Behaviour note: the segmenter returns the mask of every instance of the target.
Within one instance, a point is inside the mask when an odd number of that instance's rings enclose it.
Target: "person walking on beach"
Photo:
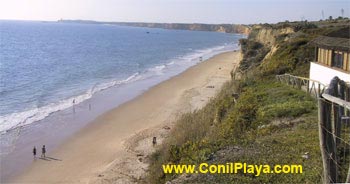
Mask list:
[[[46,149],[44,144],[42,148],[42,153],[41,157],[45,158],[46,157],[45,153],[46,155]]]
[[[73,104],[73,113],[75,113],[75,100],[74,98],[72,102]]]
[[[36,158],[36,147],[34,145],[33,152],[33,156],[35,160]]]

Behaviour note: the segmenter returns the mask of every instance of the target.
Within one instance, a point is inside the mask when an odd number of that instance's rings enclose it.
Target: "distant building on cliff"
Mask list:
[[[350,39],[346,38],[329,37],[325,36],[322,36],[315,39],[311,42],[315,47],[315,61],[311,62],[310,71],[310,79],[318,81],[325,85],[329,84],[332,78],[336,76],[345,81],[350,83]]]

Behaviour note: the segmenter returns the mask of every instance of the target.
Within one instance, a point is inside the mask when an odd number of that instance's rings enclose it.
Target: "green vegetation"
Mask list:
[[[243,53],[243,57],[239,67],[239,69],[245,71],[250,69],[250,68],[258,66],[265,56],[270,50],[262,45],[262,44],[253,40],[246,39],[242,39],[241,38],[240,43],[242,49],[241,52]]]
[[[313,38],[308,35],[304,34],[300,34],[299,36],[293,38],[286,41],[281,41],[277,50],[274,55],[261,65],[262,72],[264,76],[274,75],[287,73],[291,73],[295,75],[307,76],[308,74],[310,61],[314,58],[314,49],[307,43]]]
[[[303,164],[305,174],[299,175],[262,175],[258,177],[249,174],[211,175],[194,175],[188,179],[187,183],[200,183],[213,182],[226,183],[235,182],[240,183],[253,181],[258,183],[275,181],[282,182],[307,182],[320,181],[320,171],[321,165],[318,143],[318,134],[316,114],[316,106],[314,100],[303,92],[284,85],[270,81],[253,82],[245,81],[240,84],[250,83],[249,85],[241,86],[242,92],[236,104],[231,94],[237,89],[237,82],[231,82],[226,84],[218,96],[202,109],[193,113],[183,115],[178,121],[170,137],[152,157],[150,179],[152,183],[161,183],[168,180],[172,180],[177,175],[164,175],[161,169],[161,165],[167,163],[190,164],[197,164],[202,162],[217,163],[222,163],[238,161],[253,164],[268,164],[272,166],[276,164]],[[305,152],[309,152],[310,158],[306,160],[301,157]],[[235,152],[234,146],[239,147]],[[221,155],[226,152],[231,154]],[[292,122],[296,117],[300,118]]]
[[[203,109],[183,115],[176,123],[169,137],[152,156],[149,174],[149,183],[164,183],[165,181],[176,180],[180,183],[321,183],[322,163],[319,149],[316,102],[313,98],[304,92],[276,82],[274,78],[276,74],[290,73],[301,76],[308,76],[309,64],[314,57],[314,50],[308,42],[317,36],[331,34],[345,27],[324,26],[320,26],[316,23],[294,29],[295,33],[275,35],[275,42],[276,52],[269,57],[265,57],[271,48],[258,42],[254,36],[255,32],[246,39],[240,41],[242,47],[243,59],[240,68],[241,80],[231,81],[224,85],[219,94],[206,105]],[[198,164],[204,162],[219,164],[224,164],[228,162],[245,162],[249,164],[268,164],[272,167],[276,164],[303,164],[303,174],[263,174],[258,177],[251,174],[194,174],[179,178],[176,174],[163,174],[161,165],[170,163],[177,164]],[[284,25],[263,25],[273,29],[287,26],[285,22]],[[304,25],[304,22],[298,22],[295,26]]]

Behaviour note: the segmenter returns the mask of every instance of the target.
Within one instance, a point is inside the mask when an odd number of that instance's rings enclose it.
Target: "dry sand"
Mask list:
[[[218,92],[223,83],[230,79],[230,71],[238,65],[240,58],[240,53],[238,51],[223,53],[190,68],[181,74],[159,84],[132,100],[100,116],[85,128],[64,143],[53,153],[48,152],[48,160],[38,159],[22,174],[11,180],[12,182],[21,183],[134,183],[142,180],[147,169],[147,157],[156,149],[152,144],[152,137],[156,136],[158,145],[165,138],[172,127],[172,122],[182,113],[191,111],[203,107],[208,101],[212,97]]]

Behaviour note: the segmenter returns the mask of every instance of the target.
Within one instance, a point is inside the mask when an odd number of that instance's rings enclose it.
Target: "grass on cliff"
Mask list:
[[[303,92],[270,80],[257,82],[253,80],[247,80],[243,82],[229,82],[224,86],[219,94],[202,109],[193,113],[185,114],[176,122],[176,126],[171,133],[170,137],[152,157],[149,180],[152,183],[162,183],[174,179],[177,175],[164,175],[160,165],[169,163],[184,164],[198,164],[204,162],[215,163],[238,162],[246,162],[252,164],[268,164],[272,166],[276,164],[302,164],[304,168],[304,174],[296,175],[263,175],[259,177],[250,174],[208,175],[196,174],[180,182],[197,183],[217,183],[268,182],[289,182],[293,181],[306,182],[320,181],[320,159],[318,143],[318,132],[316,120],[315,101]],[[235,103],[233,95],[239,89],[243,91]],[[231,154],[221,155],[220,153],[230,152],[233,145],[238,149]],[[310,158],[306,160],[301,157],[305,152],[309,152]]]
[[[322,24],[322,27],[314,26],[317,24],[291,23],[297,33],[277,35],[276,40],[277,51],[271,56],[266,58],[266,54],[270,49],[254,40],[254,30],[248,38],[240,41],[242,47],[243,59],[239,70],[243,72],[242,81],[232,81],[224,85],[220,93],[206,105],[203,109],[183,115],[176,123],[169,137],[152,156],[149,172],[148,183],[163,183],[167,181],[176,181],[180,183],[320,183],[322,179],[322,163],[319,149],[316,102],[313,98],[304,92],[276,82],[275,75],[287,73],[302,76],[308,76],[309,66],[314,57],[314,48],[308,42],[319,35],[327,35],[338,34],[344,27],[335,27],[331,25]],[[217,164],[231,162],[245,162],[249,164],[268,164],[272,166],[276,164],[301,164],[303,168],[303,174],[264,174],[258,177],[251,174],[194,174],[183,177],[173,174],[163,174],[161,164],[198,164],[203,162]],[[285,25],[273,25],[272,30],[276,27]]]

